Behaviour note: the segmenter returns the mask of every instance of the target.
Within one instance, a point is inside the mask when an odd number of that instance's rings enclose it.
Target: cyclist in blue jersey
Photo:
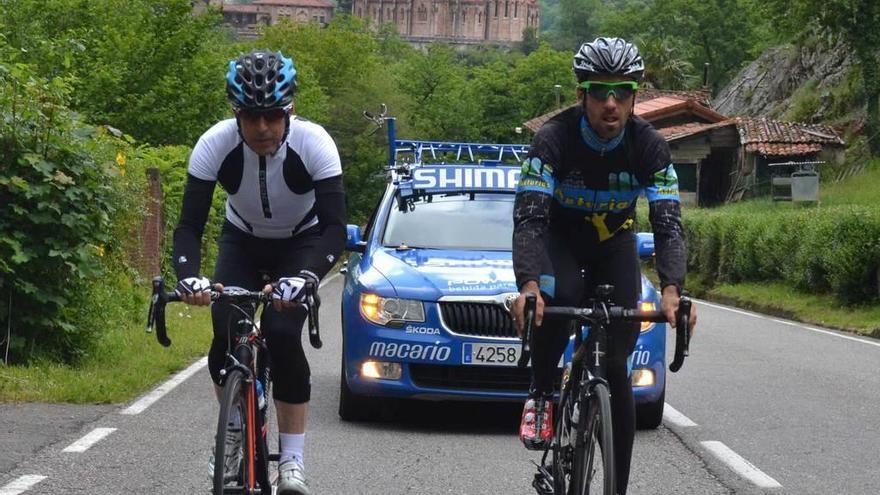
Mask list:
[[[301,331],[307,312],[297,304],[304,296],[304,288],[308,282],[316,283],[328,272],[344,249],[346,216],[340,159],[334,141],[322,127],[293,115],[297,71],[292,60],[279,52],[256,50],[229,62],[226,78],[227,93],[233,107],[234,118],[219,122],[200,137],[191,155],[179,224],[174,233],[173,259],[179,281],[176,291],[186,303],[204,305],[210,303],[209,280],[200,275],[201,240],[215,186],[218,182],[228,194],[213,282],[273,293],[273,306],[267,306],[261,317],[261,329],[267,343],[280,438],[279,481],[277,495],[304,495],[310,493],[303,469],[305,426],[311,387],[309,366],[301,342]],[[235,317],[227,304],[212,307],[214,337],[209,353],[209,370],[215,383],[219,383],[228,344],[228,320]],[[216,461],[237,467],[241,457],[240,435],[227,437],[226,459],[210,461],[211,472]],[[279,282],[276,287],[265,285],[264,274]]]
[[[662,310],[673,326],[686,270],[686,248],[681,221],[677,179],[667,143],[647,122],[633,114],[635,94],[644,71],[644,62],[636,46],[620,38],[598,38],[581,46],[573,60],[579,104],[552,118],[537,131],[522,171],[514,207],[513,262],[520,294],[512,309],[515,327],[522,333],[525,294],[537,294],[536,328],[532,352],[532,386],[521,417],[520,438],[528,449],[545,449],[553,435],[553,399],[555,369],[569,340],[568,326],[543,320],[543,305],[578,306],[600,284],[614,285],[613,302],[621,306],[636,308],[640,291],[640,269],[634,227],[636,200],[641,193],[647,197],[657,253],[656,262],[662,293]],[[639,334],[639,323],[621,323],[609,327],[607,374],[611,393],[617,485],[620,495],[626,494],[635,426],[635,408],[628,364]],[[691,311],[691,328],[696,322],[696,311]]]

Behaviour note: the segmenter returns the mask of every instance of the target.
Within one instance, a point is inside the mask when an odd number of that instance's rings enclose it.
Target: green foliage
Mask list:
[[[653,37],[637,38],[635,41],[646,63],[645,72],[645,83],[652,88],[675,90],[692,88],[699,79],[696,74],[692,63],[682,58],[681,54],[686,53],[683,40],[669,37],[659,38]]]
[[[818,88],[818,82],[814,80],[810,80],[793,94],[791,98],[791,106],[783,117],[783,120],[795,122],[812,122],[822,103]]]
[[[705,62],[710,64],[709,83],[716,91],[737,72],[745,62],[751,60],[766,47],[767,40],[758,35],[766,31],[767,20],[761,17],[753,0],[655,0],[647,3],[632,2],[618,8],[605,8],[600,24],[600,32],[607,36],[621,36],[631,40],[639,39],[651,46],[658,42],[662,47],[649,46],[648,54],[659,59],[645,58],[649,68],[653,63],[659,79],[676,87],[683,83],[700,81]],[[690,64],[693,69],[688,73],[684,63]],[[663,43],[669,52],[664,54]],[[676,74],[670,81],[670,74]]]
[[[183,193],[187,178],[188,159],[191,152],[190,147],[182,146],[158,147],[141,146],[133,150],[130,159],[131,163],[140,169],[155,168],[159,170],[163,195],[161,216],[162,220],[161,259],[162,275],[168,280],[175,280],[174,270],[171,263],[174,231],[177,225],[182,206]],[[220,187],[215,187],[209,218],[205,226],[201,248],[201,263],[202,273],[209,277],[212,273],[217,254],[216,240],[220,232],[225,214],[225,202],[227,195]]]
[[[857,206],[834,206],[780,211],[764,210],[688,210],[685,219],[690,254],[689,269],[711,276],[719,283],[782,281],[809,292],[830,292],[840,301],[848,304],[874,302],[878,296],[877,274],[880,267],[880,212],[876,208]]]
[[[840,36],[851,50],[854,56],[856,70],[860,72],[867,109],[865,133],[868,138],[871,151],[876,156],[880,156],[880,68],[880,32],[877,28],[880,23],[880,2],[873,0],[766,0],[764,8],[769,16],[783,31],[793,36],[816,28],[835,36]]]
[[[123,154],[130,144],[106,133],[104,128],[94,128],[77,123],[66,107],[71,89],[69,78],[59,77],[49,80],[38,76],[34,66],[16,61],[15,53],[0,42],[0,60],[10,61],[0,66],[0,201],[4,206],[0,211],[0,321],[16,329],[9,344],[10,360],[19,361],[42,355],[66,361],[75,360],[94,338],[97,328],[76,326],[77,312],[90,302],[81,298],[90,281],[103,276],[106,268],[101,259],[123,249],[129,236],[113,221],[128,219],[141,209],[139,190],[143,188],[143,176],[125,173]]]
[[[37,0],[18,0],[14,2],[0,2],[0,33],[6,37],[10,45],[20,50],[21,58],[37,67],[37,72],[49,78],[63,76],[71,86],[71,107],[93,122],[104,123],[125,130],[141,140],[156,143],[192,143],[212,121],[223,115],[225,95],[222,77],[217,77],[234,51],[219,26],[220,15],[213,11],[197,16],[192,15],[192,2],[185,0],[61,0],[49,2]]]

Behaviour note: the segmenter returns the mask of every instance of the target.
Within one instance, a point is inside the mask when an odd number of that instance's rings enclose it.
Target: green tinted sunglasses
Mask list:
[[[577,86],[587,91],[590,96],[599,101],[605,101],[608,97],[613,95],[617,101],[625,100],[632,96],[638,87],[638,83],[634,81],[611,82],[589,81],[580,82]]]

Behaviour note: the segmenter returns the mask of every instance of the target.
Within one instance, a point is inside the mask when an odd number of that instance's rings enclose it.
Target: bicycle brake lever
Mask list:
[[[320,299],[317,293],[317,289],[314,284],[310,284],[309,292],[306,297],[306,300],[308,315],[309,335],[310,343],[314,349],[320,349],[323,345],[320,336],[318,313],[318,310],[320,306]]]
[[[679,309],[676,315],[676,334],[675,353],[673,361],[669,367],[670,371],[675,372],[679,371],[683,364],[684,360],[689,354],[689,345],[690,333],[689,322],[692,303],[689,298],[683,297],[679,303]]]
[[[520,368],[525,368],[530,359],[534,317],[535,319],[537,297],[533,294],[527,294],[524,309],[524,328],[522,338],[521,354],[516,365]]]

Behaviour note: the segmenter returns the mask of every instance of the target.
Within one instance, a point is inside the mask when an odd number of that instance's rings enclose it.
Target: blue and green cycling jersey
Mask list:
[[[673,284],[681,286],[685,274],[684,244],[680,215],[678,181],[666,141],[645,120],[634,116],[627,123],[619,135],[604,141],[590,127],[581,108],[573,107],[550,120],[538,131],[522,168],[514,214],[514,266],[519,287],[528,280],[540,281],[542,286],[549,286],[553,276],[543,242],[531,242],[546,236],[547,228],[563,232],[570,241],[586,250],[634,227],[636,201],[643,194],[649,203],[652,228],[654,232],[661,286]]]

